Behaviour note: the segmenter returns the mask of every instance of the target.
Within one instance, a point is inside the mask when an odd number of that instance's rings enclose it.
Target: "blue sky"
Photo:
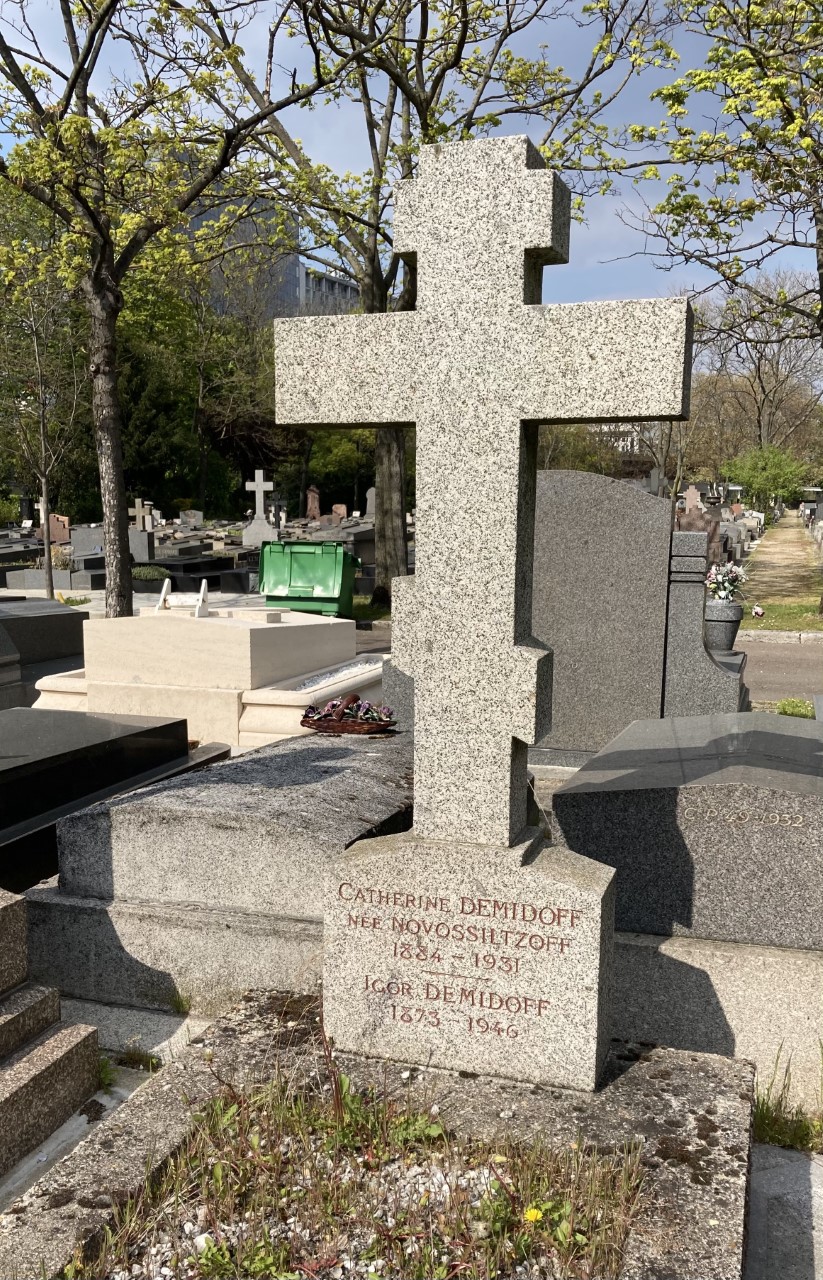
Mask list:
[[[544,301],[572,301],[660,296],[706,286],[711,277],[689,266],[659,271],[652,256],[644,253],[644,237],[621,220],[621,209],[640,213],[642,196],[627,178],[611,194],[588,201],[587,222],[572,228],[571,259],[567,266],[548,268],[544,275]],[[339,172],[363,170],[368,163],[359,107],[345,101],[338,104],[322,104],[311,110],[292,109],[285,117],[290,130],[300,138],[313,160],[324,162]],[[538,40],[550,44],[550,60],[573,69],[591,49],[591,35],[556,22],[539,27],[534,24],[521,39],[520,52],[534,57]],[[614,126],[631,121],[658,121],[662,115],[661,105],[649,103],[650,91],[678,73],[668,71],[645,73],[632,82],[611,109],[607,120]],[[46,51],[63,63],[62,28],[56,0],[26,0],[27,16],[41,36]],[[252,66],[261,59],[266,43],[266,25],[274,6],[262,3],[255,21],[243,32],[240,41]],[[674,38],[682,59],[681,70],[701,60],[702,49],[696,38],[680,33]],[[506,131],[527,132],[537,141],[541,132],[538,120],[526,126],[512,119]],[[296,41],[283,44],[283,58],[302,60]],[[644,197],[652,202],[663,184],[643,184]],[[99,79],[107,78],[113,67],[104,60],[97,71]],[[13,11],[7,0],[0,0],[0,14]],[[123,45],[108,46],[116,59]],[[794,266],[802,266],[803,255],[794,254]],[[283,89],[288,85],[285,68]]]

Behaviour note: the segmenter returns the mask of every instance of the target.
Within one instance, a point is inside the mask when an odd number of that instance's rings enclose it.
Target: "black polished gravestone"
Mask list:
[[[781,947],[823,950],[823,723],[773,714],[740,713],[635,721],[553,794],[552,834],[558,843],[617,869],[615,927],[625,933],[689,937]]]
[[[190,754],[186,720],[92,714],[80,712],[17,708],[0,712],[0,888],[18,892],[57,871],[54,825],[58,818],[95,801],[225,757],[230,748],[215,743]]]

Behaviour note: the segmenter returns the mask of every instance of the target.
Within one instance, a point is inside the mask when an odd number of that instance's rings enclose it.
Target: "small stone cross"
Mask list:
[[[274,482],[264,481],[264,472],[256,469],[254,481],[246,482],[245,487],[247,491],[255,492],[255,519],[266,520],[265,503],[265,493],[274,489]]]
[[[134,507],[128,510],[129,516],[133,516],[135,520],[135,527],[141,531],[151,530],[153,526],[151,515],[153,507],[153,503],[149,502],[144,504],[140,498],[136,498]]]
[[[395,196],[394,250],[418,266],[417,311],[376,315],[308,318],[275,321],[277,421],[281,424],[342,425],[417,425],[417,573],[393,583],[393,660],[415,678],[415,833],[428,840],[512,846],[527,823],[527,747],[550,728],[552,654],[531,637],[531,592],[537,423],[549,421],[593,422],[687,417],[691,313],[685,299],[541,306],[542,266],[567,261],[571,194],[524,136],[424,146],[417,178],[400,183]],[[586,584],[569,582],[569,608]]]

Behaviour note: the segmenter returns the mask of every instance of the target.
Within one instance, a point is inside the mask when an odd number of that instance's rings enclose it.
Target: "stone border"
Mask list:
[[[607,1087],[594,1094],[549,1090],[480,1077],[463,1078],[437,1070],[409,1072],[391,1064],[348,1057],[341,1061],[358,1086],[371,1083],[430,1106],[436,1096],[444,1124],[459,1135],[500,1136],[528,1140],[541,1135],[554,1144],[588,1139],[609,1150],[631,1141],[642,1142],[647,1175],[645,1208],[634,1226],[620,1280],[646,1280],[650,1277],[710,1280],[741,1280],[744,1252],[746,1198],[754,1072],[748,1063],[667,1049],[615,1044],[609,1059]],[[240,1087],[270,1074],[276,1062],[289,1072],[312,1072],[321,1056],[315,1000],[273,992],[253,991],[111,1114],[75,1149],[0,1216],[0,1275],[5,1280],[62,1280],[64,1267],[82,1244],[93,1245],[111,1221],[114,1206],[128,1198],[178,1150],[189,1130],[191,1113],[228,1080]]]
[[[742,629],[738,635],[737,642],[750,638],[773,643],[790,643],[823,644],[823,630],[798,632],[793,631]]]

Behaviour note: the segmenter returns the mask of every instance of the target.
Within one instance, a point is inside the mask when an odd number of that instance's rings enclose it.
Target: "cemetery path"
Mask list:
[[[757,598],[761,603],[798,603],[805,600],[818,599],[823,591],[823,581],[814,546],[794,513],[787,513],[779,523],[768,530],[751,559],[749,569],[750,581],[745,593],[751,599]]]

